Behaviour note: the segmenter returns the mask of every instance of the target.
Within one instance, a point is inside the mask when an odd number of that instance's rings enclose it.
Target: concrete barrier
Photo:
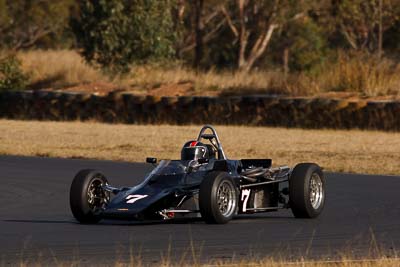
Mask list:
[[[270,126],[291,127],[349,129],[353,128],[395,131],[400,131],[400,119],[397,115],[400,111],[400,101],[351,101],[340,99],[312,98],[300,98],[265,96],[221,97],[191,96],[169,97],[140,96],[127,93],[114,93],[104,96],[100,96],[84,93],[70,93],[39,91],[8,91],[0,93],[0,118],[15,119],[25,119],[65,121],[76,120],[92,120],[110,123],[150,124],[202,124],[206,123],[232,125]]]

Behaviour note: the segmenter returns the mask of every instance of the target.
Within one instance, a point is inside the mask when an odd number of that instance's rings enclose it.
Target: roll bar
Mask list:
[[[206,139],[210,141],[217,149],[218,153],[218,158],[221,159],[227,159],[226,157],[220,141],[217,133],[215,129],[212,125],[204,125],[200,131],[200,132],[198,136],[197,141],[201,142],[201,139]],[[207,129],[211,130],[212,134],[208,134],[204,132],[207,130],[209,130]],[[215,140],[215,143],[212,141]]]

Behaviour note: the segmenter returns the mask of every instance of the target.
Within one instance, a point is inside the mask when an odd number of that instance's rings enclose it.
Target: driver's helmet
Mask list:
[[[209,159],[210,157],[208,149],[206,145],[198,141],[189,141],[184,144],[184,145],[181,151],[181,160],[194,160],[205,159]]]

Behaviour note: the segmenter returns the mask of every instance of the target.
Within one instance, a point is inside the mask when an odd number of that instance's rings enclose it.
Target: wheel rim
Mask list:
[[[235,190],[232,184],[227,181],[223,181],[219,186],[217,190],[217,201],[219,210],[222,216],[227,217],[231,215],[234,212],[235,206],[236,197]]]
[[[88,204],[91,209],[95,212],[99,210],[104,208],[108,203],[110,198],[110,196],[108,192],[104,191],[103,186],[105,186],[107,183],[102,180],[103,179],[98,178],[94,178],[91,182],[88,187],[87,194]]]
[[[321,178],[317,173],[313,173],[313,174],[310,180],[310,201],[312,206],[315,210],[319,208],[321,205],[324,197],[324,193],[323,184]]]

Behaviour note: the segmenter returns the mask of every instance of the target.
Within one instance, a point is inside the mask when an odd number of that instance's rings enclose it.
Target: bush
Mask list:
[[[327,53],[326,48],[326,41],[324,38],[322,30],[318,26],[310,20],[306,20],[306,21],[297,25],[291,29],[291,33],[294,37],[290,47],[291,52],[291,56],[289,60],[290,69],[297,71],[309,71],[319,66],[324,60]]]
[[[25,89],[28,79],[27,75],[25,75],[21,69],[21,63],[15,56],[11,56],[0,60],[0,91],[9,90],[21,90]]]
[[[171,15],[171,7],[172,1],[166,0],[159,1],[147,0],[129,0],[125,1],[115,0],[86,0],[80,2],[80,14],[78,19],[73,22],[73,27],[79,44],[83,49],[82,53],[87,61],[97,63],[104,69],[114,72],[125,72],[129,70],[129,65],[133,63],[146,63],[150,61],[168,58],[174,55],[173,44],[174,36],[173,23]]]

